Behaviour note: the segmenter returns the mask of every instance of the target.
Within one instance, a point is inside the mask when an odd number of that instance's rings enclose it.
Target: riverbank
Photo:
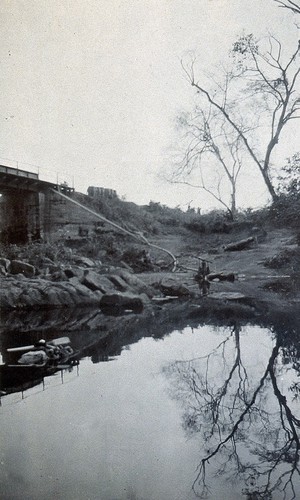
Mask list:
[[[295,234],[289,229],[282,228],[269,230],[262,241],[255,241],[245,250],[225,252],[221,244],[210,247],[208,241],[199,242],[199,246],[190,248],[188,252],[181,246],[176,247],[180,265],[177,273],[161,273],[159,278],[161,283],[165,280],[173,280],[185,286],[195,293],[195,297],[204,297],[194,279],[198,262],[197,256],[207,261],[212,273],[234,274],[234,280],[224,281],[217,278],[210,282],[207,299],[219,301],[234,301],[235,294],[242,297],[236,301],[252,303],[258,307],[259,303],[266,304],[284,310],[300,303],[299,258],[299,247],[295,240]],[[155,273],[143,273],[138,276],[148,285],[156,285],[158,277]],[[228,237],[224,241],[237,241],[246,235],[242,234]],[[175,246],[176,241],[169,241],[169,245]]]
[[[201,304],[210,304],[217,310],[224,303],[243,305],[258,311],[262,308],[275,308],[281,311],[299,306],[300,298],[297,270],[293,262],[293,256],[300,253],[293,234],[289,229],[273,229],[268,232],[261,241],[255,240],[248,248],[239,251],[225,252],[221,243],[240,239],[244,234],[228,235],[223,239],[196,237],[186,240],[174,235],[158,239],[154,242],[171,250],[176,254],[178,263],[176,271],[145,272],[137,274],[123,267],[110,266],[86,257],[73,256],[73,264],[49,261],[47,258],[36,268],[28,262],[1,258],[0,301],[2,311],[13,311],[83,307],[98,307],[103,297],[114,296],[116,300],[139,297],[145,307],[155,313],[158,307],[167,307],[167,302],[174,301],[179,300],[189,300],[197,306]],[[198,257],[207,261],[212,273],[234,274],[234,280],[222,281],[217,278],[210,281],[205,294],[195,279],[199,261]]]

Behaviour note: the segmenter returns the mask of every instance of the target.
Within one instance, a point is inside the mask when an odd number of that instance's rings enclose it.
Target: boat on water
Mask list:
[[[40,369],[53,367],[57,369],[63,365],[69,366],[71,360],[75,359],[77,353],[73,349],[71,346],[69,337],[61,337],[46,342],[44,339],[39,340],[36,344],[10,348],[7,349],[8,362],[6,364],[7,367],[12,368],[35,368]]]
[[[66,370],[71,372],[75,366],[78,370],[79,360],[79,351],[75,351],[70,344],[70,339],[67,337],[61,337],[50,341],[40,340],[35,344],[9,348],[5,349],[5,363],[0,365],[0,406],[1,404],[1,397],[16,392],[23,392],[44,382],[45,377],[52,376],[59,372],[63,373]]]

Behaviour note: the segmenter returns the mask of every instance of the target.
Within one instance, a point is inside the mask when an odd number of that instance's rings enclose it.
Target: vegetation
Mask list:
[[[269,211],[272,222],[279,226],[286,226],[296,228],[300,227],[298,222],[300,206],[300,153],[298,152],[293,155],[292,157],[287,159],[287,163],[281,170],[281,175],[278,177],[279,183],[278,193],[276,201],[270,206]]]
[[[289,227],[294,230],[295,238],[295,243],[300,243],[298,220],[298,215],[300,208],[300,191],[288,171],[288,182],[283,184],[276,201],[269,207],[258,210],[248,209],[244,211],[237,211],[234,222],[226,210],[214,210],[202,215],[193,208],[184,212],[179,208],[172,208],[151,201],[148,206],[139,206],[119,200],[111,204],[101,201],[101,213],[108,217],[113,221],[118,221],[122,227],[132,228],[133,220],[137,221],[134,228],[136,233],[140,232],[148,238],[150,242],[162,242],[170,237],[185,241],[190,249],[197,248],[199,240],[209,252],[230,240],[249,236],[253,229],[257,231],[267,230],[278,227]],[[1,245],[1,256],[11,259],[23,260],[39,268],[59,263],[67,265],[74,264],[78,255],[100,260],[105,265],[118,265],[121,261],[137,272],[164,269],[170,264],[154,249],[148,249],[143,242],[135,241],[120,232],[105,226],[95,226],[95,232],[76,240],[68,239],[55,243],[49,243],[37,242],[25,245]],[[294,251],[293,255],[276,256],[269,266],[278,267],[290,260],[298,259]],[[288,163],[283,173],[298,164],[299,156],[295,155]]]

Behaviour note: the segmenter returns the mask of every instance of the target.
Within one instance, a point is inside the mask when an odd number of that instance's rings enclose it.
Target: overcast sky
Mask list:
[[[226,56],[231,44],[242,31],[260,36],[269,29],[287,45],[296,40],[297,31],[293,26],[293,15],[269,0],[0,0],[1,30],[0,57],[1,64],[0,121],[0,157],[18,161],[24,169],[35,169],[25,163],[40,166],[40,176],[72,182],[73,176],[76,189],[83,192],[91,185],[113,188],[128,200],[143,204],[152,200],[172,205],[185,205],[193,199],[192,205],[204,208],[214,205],[207,196],[194,190],[163,183],[157,174],[171,161],[169,150],[175,138],[175,120],[179,112],[190,107],[194,92],[185,80],[179,61],[188,51],[196,51],[204,68],[208,69]],[[250,178],[253,187],[248,187],[238,201],[241,206],[260,205],[266,201],[265,191],[258,173]],[[292,148],[291,154],[299,148],[299,126],[285,135],[285,144]]]

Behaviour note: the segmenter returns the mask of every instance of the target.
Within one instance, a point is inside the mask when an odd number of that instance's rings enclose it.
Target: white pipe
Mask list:
[[[148,246],[158,249],[168,254],[172,258],[173,264],[172,272],[176,271],[177,263],[177,259],[170,251],[159,246],[151,243],[140,233],[133,233],[123,228],[114,222],[110,221],[105,217],[78,202],[70,197],[65,195],[61,192],[53,189],[50,189],[55,193],[67,200],[71,202],[95,216],[101,220],[107,223],[126,234],[132,237],[140,242],[144,242]]]

